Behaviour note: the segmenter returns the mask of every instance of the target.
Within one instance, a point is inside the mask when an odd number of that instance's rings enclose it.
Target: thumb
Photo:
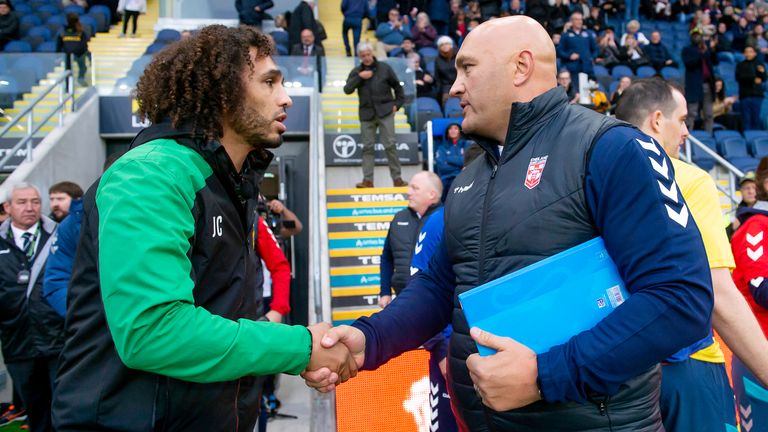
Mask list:
[[[337,344],[342,338],[343,340],[343,335],[340,328],[336,327],[329,330],[323,337],[321,341],[321,345],[326,348],[331,348]]]
[[[512,340],[508,338],[498,336],[475,327],[470,329],[470,335],[477,343],[495,350],[498,351],[503,351],[509,348],[509,345]]]

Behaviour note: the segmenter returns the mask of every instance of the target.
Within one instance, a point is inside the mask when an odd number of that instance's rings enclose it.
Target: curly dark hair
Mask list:
[[[156,54],[137,84],[135,94],[139,107],[139,116],[155,124],[169,120],[173,127],[189,127],[211,139],[220,138],[223,134],[223,123],[224,116],[238,109],[244,91],[243,72],[247,65],[252,71],[254,66],[250,58],[249,49],[255,47],[259,58],[271,56],[274,50],[273,42],[266,35],[251,27],[232,28],[219,25],[212,25],[204,28],[191,38],[174,43]]]

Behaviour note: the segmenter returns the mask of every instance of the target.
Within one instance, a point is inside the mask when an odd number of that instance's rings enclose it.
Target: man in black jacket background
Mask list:
[[[744,49],[745,60],[737,64],[735,71],[735,75],[739,85],[739,96],[744,124],[744,128],[748,130],[759,129],[763,129],[760,118],[760,113],[764,94],[763,85],[766,79],[766,72],[765,65],[757,59],[757,52],[754,47],[748,45]]]
[[[396,187],[407,186],[401,177],[401,168],[395,145],[395,132],[394,119],[396,111],[405,103],[404,93],[398,77],[389,65],[379,62],[373,54],[373,46],[367,42],[362,42],[358,47],[358,54],[360,58],[361,64],[352,69],[344,87],[344,93],[350,94],[357,90],[359,99],[359,112],[361,135],[363,146],[362,166],[363,170],[363,181],[357,184],[358,188],[373,188],[374,164],[376,134],[377,128],[388,159],[390,174]]]

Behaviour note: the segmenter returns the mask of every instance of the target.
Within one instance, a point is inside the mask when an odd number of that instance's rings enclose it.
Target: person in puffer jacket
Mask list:
[[[464,151],[468,144],[466,140],[462,137],[460,124],[456,123],[451,123],[445,130],[443,137],[443,143],[437,148],[435,159],[437,173],[440,177],[443,184],[443,191],[441,201],[444,202],[453,181],[457,175],[461,172],[464,161]]]

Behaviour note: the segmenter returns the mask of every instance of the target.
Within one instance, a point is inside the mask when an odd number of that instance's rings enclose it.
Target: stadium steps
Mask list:
[[[380,279],[379,272],[379,259],[390,222],[395,214],[407,205],[406,197],[407,188],[393,188],[347,189],[331,189],[327,191],[327,205],[330,275],[332,317],[334,324],[347,324],[362,316],[368,316],[378,311],[378,299]]]
[[[148,46],[152,44],[155,38],[154,27],[159,17],[159,0],[147,0],[147,13],[138,18],[137,37],[118,38],[122,31],[122,22],[112,26],[108,33],[100,33],[90,41],[89,46],[95,66],[95,81],[93,85],[104,88],[113,88],[117,80],[125,76],[136,59],[142,56]],[[129,24],[128,31],[132,28]]]

